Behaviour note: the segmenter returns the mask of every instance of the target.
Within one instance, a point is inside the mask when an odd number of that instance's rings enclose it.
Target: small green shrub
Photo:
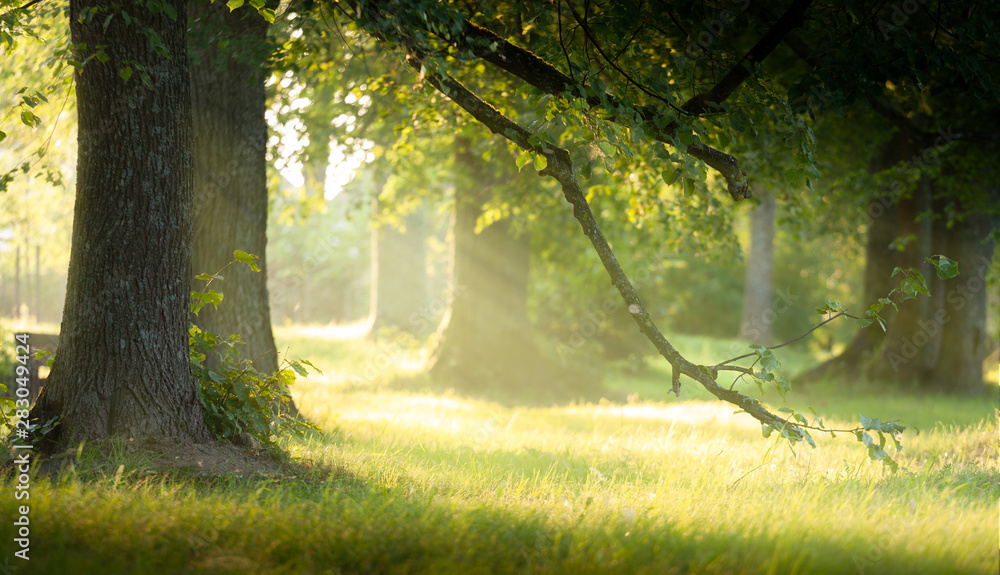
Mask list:
[[[315,425],[296,416],[291,410],[291,396],[287,388],[295,382],[296,375],[307,376],[306,366],[320,372],[306,360],[283,360],[275,373],[262,373],[254,367],[253,361],[242,356],[237,347],[242,342],[238,333],[225,338],[192,324],[189,331],[190,357],[192,372],[199,383],[198,390],[207,425],[217,438],[233,440],[243,436],[251,437],[263,446],[275,448],[278,437],[288,433],[303,435],[309,430],[320,431]],[[244,262],[257,272],[256,256],[237,250],[233,255],[237,258],[214,274],[203,274],[195,278],[207,281],[204,292],[192,291],[191,311],[196,317],[207,302],[217,307],[224,295],[209,288],[212,282],[222,278],[221,273],[233,263]],[[214,355],[218,361],[208,361]]]

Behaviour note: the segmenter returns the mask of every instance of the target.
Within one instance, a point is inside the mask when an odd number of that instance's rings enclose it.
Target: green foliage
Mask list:
[[[764,385],[773,383],[778,394],[784,399],[791,388],[791,383],[785,374],[784,369],[772,350],[762,346],[754,344],[750,346],[757,356],[754,365],[759,365],[759,371],[752,371],[751,375],[757,384],[761,393],[764,394]]]
[[[0,323],[0,340],[5,344],[0,346],[0,435],[7,437],[13,430],[16,423],[16,403],[13,392],[8,395],[8,390],[16,389],[17,366],[21,365],[14,353],[16,347],[8,343],[14,341],[14,336],[4,323]]]
[[[277,448],[276,439],[285,434],[303,435],[310,430],[319,431],[315,425],[290,413],[291,397],[288,387],[294,383],[297,375],[306,377],[308,367],[320,371],[306,360],[283,360],[276,372],[269,374],[260,372],[254,367],[253,359],[243,357],[237,347],[242,341],[237,333],[226,338],[203,330],[193,323],[189,330],[190,358],[192,372],[199,384],[198,391],[206,423],[217,438],[233,440],[243,436],[251,437],[265,447]],[[223,279],[222,272],[232,264],[243,263],[258,271],[257,256],[236,249],[234,259],[215,274],[201,274],[195,279],[206,280],[205,291],[192,291],[191,311],[195,317],[207,302],[217,307],[223,298],[222,293],[208,288],[213,281]]]

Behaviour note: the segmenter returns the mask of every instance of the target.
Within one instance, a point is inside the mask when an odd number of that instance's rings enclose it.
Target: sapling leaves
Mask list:
[[[207,426],[218,439],[232,439],[245,434],[253,438],[262,445],[275,449],[277,437],[285,433],[303,434],[308,430],[319,430],[314,424],[290,415],[288,408],[292,398],[287,387],[295,382],[296,376],[308,376],[305,366],[316,368],[306,360],[284,360],[275,373],[263,374],[254,367],[253,359],[243,357],[237,347],[243,341],[238,333],[225,338],[203,330],[193,323],[189,330],[190,363],[192,372],[199,384],[198,392]],[[256,256],[236,249],[234,260],[214,274],[202,273],[196,279],[206,281],[205,292],[192,291],[191,313],[196,316],[205,304],[210,303],[216,306],[222,301],[222,293],[207,288],[213,281],[222,279],[221,272],[233,263],[244,262],[257,272]],[[208,363],[209,355],[215,356],[216,361]]]
[[[234,253],[235,260],[245,263],[250,266],[253,271],[258,272],[261,270],[257,264],[258,256],[245,252],[241,250],[235,250]]]

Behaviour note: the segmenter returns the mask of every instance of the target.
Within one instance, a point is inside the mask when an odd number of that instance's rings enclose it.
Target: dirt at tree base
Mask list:
[[[136,468],[156,472],[189,474],[203,476],[218,476],[232,474],[242,476],[294,474],[304,471],[299,466],[264,450],[241,447],[227,442],[203,443],[193,443],[147,438],[145,439],[113,440],[85,443],[82,451],[77,448],[71,448],[43,459],[40,469],[41,474],[56,476],[68,470],[71,464],[89,469],[117,467],[123,463],[127,468]],[[77,463],[78,453],[82,461]]]

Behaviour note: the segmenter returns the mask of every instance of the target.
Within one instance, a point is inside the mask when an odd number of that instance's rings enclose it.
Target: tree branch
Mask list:
[[[671,365],[674,372],[672,380],[674,390],[679,386],[679,375],[683,374],[699,383],[719,399],[738,406],[762,423],[785,429],[793,438],[802,438],[805,434],[799,427],[769,412],[758,400],[718,385],[715,380],[717,373],[708,368],[694,364],[682,356],[665,338],[653,322],[599,227],[595,219],[576,176],[569,152],[551,143],[539,140],[533,133],[509,119],[494,107],[478,97],[453,78],[429,70],[424,78],[434,87],[469,113],[493,133],[501,135],[522,149],[547,157],[547,167],[538,174],[551,177],[560,183],[565,198],[573,207],[574,216],[591,242],[639,329]],[[420,55],[411,53],[406,60],[415,70],[422,70]]]
[[[696,115],[700,115],[711,110],[711,106],[725,101],[752,73],[751,66],[762,62],[782,41],[793,29],[803,24],[806,11],[814,0],[796,0],[782,16],[744,56],[709,92],[698,95],[692,98],[682,106],[685,111]]]
[[[3,17],[14,12],[19,11],[23,11],[41,2],[43,0],[32,0],[16,8],[13,8],[1,14],[0,13],[0,17]]]
[[[556,96],[566,95],[585,100],[590,109],[615,109],[632,107],[626,102],[610,94],[590,95],[586,85],[580,84],[528,50],[516,46],[487,29],[465,20],[461,32],[451,38],[457,48],[470,51],[476,56],[522,79],[543,92]],[[751,197],[752,193],[744,171],[740,169],[738,161],[732,156],[703,144],[692,144],[687,147],[687,154],[701,160],[721,174],[726,180],[729,193],[735,201]],[[647,106],[636,108],[644,126],[658,142],[673,146],[673,139],[679,126],[654,108]],[[618,121],[613,115],[610,121]]]

